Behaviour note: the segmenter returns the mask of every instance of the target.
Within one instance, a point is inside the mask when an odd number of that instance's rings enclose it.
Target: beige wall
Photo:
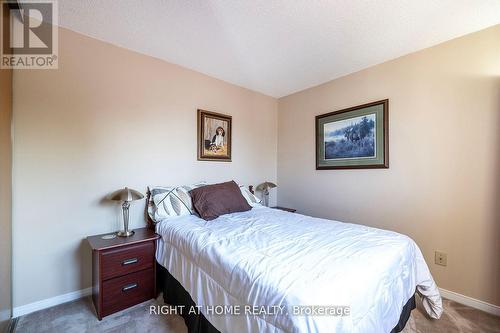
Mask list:
[[[4,331],[8,325],[9,319],[11,317],[12,301],[11,297],[12,287],[11,281],[12,267],[11,255],[12,245],[12,146],[11,131],[12,109],[12,70],[0,69],[0,332]],[[9,19],[9,15],[8,11],[2,11],[1,23]]]
[[[203,180],[214,182],[233,179],[245,184],[257,184],[265,180],[276,180],[277,158],[277,100],[162,61],[107,44],[64,29],[59,29],[59,70],[15,71],[14,78],[14,307],[88,287],[92,284],[90,251],[83,240],[88,235],[117,230],[121,223],[119,206],[105,203],[102,198],[110,192],[126,185],[144,192],[148,184],[164,185],[188,183]],[[233,150],[231,163],[196,161],[196,108],[230,114],[233,118]],[[132,226],[144,226],[144,201],[131,207]]]
[[[296,208],[302,213],[394,230],[411,236],[420,247],[439,286],[484,301],[500,305],[500,249],[498,245],[500,236],[500,25],[353,74],[289,96],[279,100],[278,149],[278,162],[279,204]],[[368,170],[315,170],[315,147],[314,116],[336,110],[386,98],[390,99],[390,169]],[[433,264],[435,249],[448,253],[448,267],[443,267]]]
[[[0,332],[2,332],[7,324],[7,320],[11,314],[11,234],[12,192],[12,153],[11,130],[12,106],[12,70],[0,69]]]

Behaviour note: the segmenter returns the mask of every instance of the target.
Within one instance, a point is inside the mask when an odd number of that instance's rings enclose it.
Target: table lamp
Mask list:
[[[129,209],[131,201],[139,200],[144,198],[143,194],[135,190],[126,187],[116,191],[110,194],[107,198],[114,201],[122,201],[122,206],[124,225],[124,230],[117,231],[117,235],[121,237],[128,237],[133,235],[134,231],[128,229],[129,223]]]
[[[259,185],[258,185],[256,189],[263,192],[263,199],[264,205],[268,207],[269,205],[269,189],[278,187],[277,186],[277,185],[271,182],[265,182]]]

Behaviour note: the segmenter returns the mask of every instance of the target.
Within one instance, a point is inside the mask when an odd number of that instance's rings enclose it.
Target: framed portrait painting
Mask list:
[[[388,114],[389,100],[382,100],[375,102],[361,105],[321,115],[316,116],[316,169],[352,169],[375,168],[389,168],[388,123]]]
[[[231,150],[232,120],[231,116],[198,109],[198,160],[213,161],[222,161],[231,162]]]

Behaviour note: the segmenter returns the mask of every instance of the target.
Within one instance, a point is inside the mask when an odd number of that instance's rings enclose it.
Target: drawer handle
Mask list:
[[[122,291],[125,292],[138,287],[138,284],[137,283],[134,283],[127,285],[122,288]]]
[[[138,261],[138,259],[136,258],[131,258],[133,259],[128,259],[123,261],[122,264],[122,266],[124,266],[137,263]]]

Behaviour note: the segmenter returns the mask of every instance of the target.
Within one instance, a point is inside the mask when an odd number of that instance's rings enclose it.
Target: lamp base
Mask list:
[[[121,230],[123,231],[119,231],[115,234],[117,234],[117,236],[122,237],[129,237],[133,235],[134,235],[135,232],[133,230],[127,231],[125,231]]]

